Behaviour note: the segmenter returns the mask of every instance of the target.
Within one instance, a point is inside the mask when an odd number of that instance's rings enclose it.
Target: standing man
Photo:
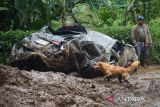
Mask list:
[[[145,23],[144,25],[144,17],[142,16],[138,16],[137,19],[137,25],[133,28],[131,32],[131,36],[132,42],[135,47],[137,55],[141,63],[141,66],[144,67],[144,65],[148,59],[149,53],[149,48],[150,48],[152,44],[152,40],[150,32],[148,27]]]

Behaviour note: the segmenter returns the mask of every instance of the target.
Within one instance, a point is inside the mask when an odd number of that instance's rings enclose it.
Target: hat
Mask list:
[[[144,16],[139,16],[138,15],[137,20],[144,20]]]

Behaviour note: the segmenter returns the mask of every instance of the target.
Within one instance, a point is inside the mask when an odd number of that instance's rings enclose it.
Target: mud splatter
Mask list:
[[[149,107],[153,106],[158,107],[160,104],[160,75],[160,69],[156,67],[152,66],[147,69],[140,69],[138,73],[131,75],[129,80],[131,84],[119,83],[117,79],[112,79],[111,82],[107,82],[104,77],[100,77],[92,79],[85,79],[80,77],[76,77],[71,75],[67,75],[62,73],[47,72],[29,71],[20,70],[16,68],[13,68],[8,66],[0,65],[0,107],[104,107],[121,106],[125,107],[136,106],[142,106]],[[106,99],[111,96],[114,99]],[[114,104],[110,102],[114,100]],[[125,99],[128,98],[128,100]]]

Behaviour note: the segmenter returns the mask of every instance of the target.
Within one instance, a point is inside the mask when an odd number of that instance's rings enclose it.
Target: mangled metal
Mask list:
[[[52,33],[48,30],[48,27],[44,27],[39,31],[34,33],[24,38],[21,42],[21,46],[18,46],[18,48],[15,44],[12,49],[12,65],[24,69],[34,69],[42,71],[46,71],[50,70],[56,72],[60,72],[69,73],[74,71],[78,72],[82,75],[84,75],[88,73],[92,74],[92,67],[96,61],[103,60],[103,61],[112,62],[112,61],[116,63],[121,61],[117,61],[121,56],[125,56],[122,51],[121,53],[122,47],[126,47],[126,45],[122,46],[124,45],[119,41],[110,37],[105,35],[98,32],[89,30],[88,32],[84,32],[70,31],[71,33],[64,34],[64,32],[63,31],[61,36],[60,31],[57,35]],[[136,60],[136,57],[132,58],[132,55],[125,63],[130,59],[132,59]],[[132,46],[130,48],[134,50]],[[126,64],[121,64],[121,65],[125,65]]]

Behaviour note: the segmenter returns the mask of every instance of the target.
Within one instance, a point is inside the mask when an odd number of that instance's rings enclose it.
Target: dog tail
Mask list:
[[[130,72],[131,72],[137,69],[140,65],[140,61],[135,61],[127,68],[129,73]]]

